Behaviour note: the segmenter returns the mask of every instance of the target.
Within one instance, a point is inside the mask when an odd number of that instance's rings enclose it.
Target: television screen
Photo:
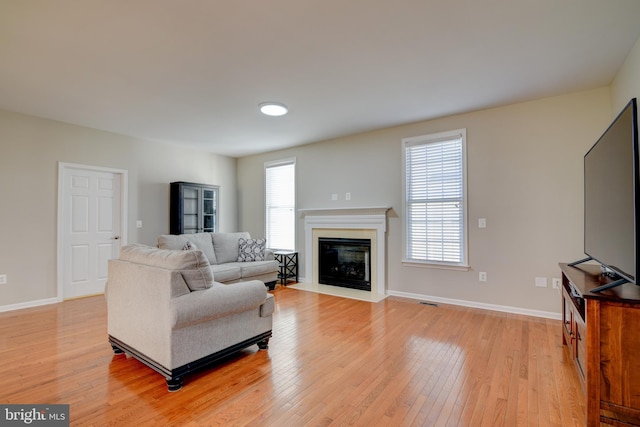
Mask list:
[[[632,99],[595,144],[584,157],[584,250],[587,255],[609,268],[626,280],[636,283],[638,259],[636,226],[638,209],[638,145],[636,100]]]

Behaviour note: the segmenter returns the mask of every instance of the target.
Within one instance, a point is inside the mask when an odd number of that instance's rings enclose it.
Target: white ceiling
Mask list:
[[[458,113],[608,85],[640,35],[640,0],[213,0],[0,0],[0,108],[147,139],[183,144],[235,157]],[[257,105],[270,99],[288,104],[291,113],[273,119],[260,114]]]

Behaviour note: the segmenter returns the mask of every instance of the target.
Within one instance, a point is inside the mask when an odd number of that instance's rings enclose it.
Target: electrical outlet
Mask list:
[[[479,218],[478,221],[478,227],[481,228],[486,228],[487,226],[486,218]]]
[[[136,223],[136,227],[138,228],[142,228],[142,220],[137,220]]]
[[[0,275],[0,285],[7,284],[7,281],[8,279],[6,274],[2,274],[4,275]]]
[[[561,279],[559,278],[552,278],[552,285],[553,289],[560,289],[561,285]]]
[[[338,199],[338,195],[337,193],[333,193],[332,195],[331,193],[331,200],[333,201],[337,201]]]
[[[350,192],[346,192],[345,195],[345,200],[351,200],[351,194]]]
[[[488,281],[487,280],[487,273],[485,272],[479,272],[479,281],[484,282]]]

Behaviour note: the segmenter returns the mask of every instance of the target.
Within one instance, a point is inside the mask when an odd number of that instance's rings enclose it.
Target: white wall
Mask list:
[[[196,150],[180,148],[0,110],[0,274],[8,274],[9,283],[0,287],[0,307],[56,297],[57,162],[78,163],[129,170],[129,242],[154,243],[157,235],[168,231],[168,182],[182,180],[221,185],[221,231],[248,230],[255,236],[264,234],[263,206],[264,202],[263,162],[290,157],[298,157],[298,208],[390,205],[393,209],[389,220],[387,282],[393,292],[457,299],[552,312],[559,312],[558,295],[550,289],[536,289],[533,285],[535,276],[558,277],[557,261],[571,261],[582,256],[582,156],[631,97],[640,97],[640,39],[632,50],[610,87],[406,125],[241,159],[237,160]],[[470,273],[408,267],[401,265],[401,207],[400,142],[401,138],[464,127],[468,128]],[[487,271],[489,280],[484,284],[477,281],[477,271]],[[480,230],[476,226],[478,217],[488,218],[488,228]],[[304,248],[302,224],[299,220],[297,246]],[[143,219],[144,229],[135,229],[135,220]],[[339,193],[340,200],[331,202],[330,194]],[[344,192],[351,192],[352,200],[344,200]]]
[[[635,97],[640,103],[640,39],[637,40],[633,48],[629,54],[611,85],[612,101],[612,113],[614,117],[619,113],[630,100]]]
[[[395,293],[438,297],[555,313],[560,311],[559,294],[551,288],[551,277],[561,277],[557,262],[569,262],[582,258],[582,156],[607,126],[611,118],[609,88],[594,90],[426,121],[270,153],[238,159],[238,175],[240,227],[257,236],[264,234],[263,200],[263,163],[268,161],[291,157],[297,157],[297,208],[393,206],[388,229],[388,288]],[[449,130],[467,128],[469,227],[469,261],[473,270],[466,272],[402,266],[401,138]],[[549,278],[549,289],[535,288],[534,281],[537,276]],[[297,249],[304,249],[302,222],[298,219]],[[485,284],[478,281],[478,271],[487,271],[488,280]],[[477,223],[479,217],[487,218],[487,229],[478,229]],[[331,201],[332,192],[341,195],[336,203]],[[345,192],[351,192],[351,201],[344,199]],[[301,277],[310,277],[309,272],[301,271]],[[300,253],[302,267],[305,255]]]
[[[237,229],[236,159],[196,150],[149,142],[124,136],[0,110],[0,238],[0,274],[8,274],[8,285],[0,285],[0,308],[55,298],[57,289],[56,277],[57,223],[57,184],[58,162],[67,162],[129,170],[129,206],[127,222],[129,241],[155,245],[157,234],[168,233],[169,211],[169,182],[181,180],[220,185],[220,225],[222,231],[233,231]],[[137,229],[135,225],[137,219],[143,220],[143,229]]]

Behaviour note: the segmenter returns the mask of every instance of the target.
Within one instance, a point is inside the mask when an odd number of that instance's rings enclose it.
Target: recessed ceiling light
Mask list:
[[[263,114],[271,116],[281,116],[287,114],[288,110],[287,106],[281,103],[275,102],[266,102],[259,105],[260,110]]]

